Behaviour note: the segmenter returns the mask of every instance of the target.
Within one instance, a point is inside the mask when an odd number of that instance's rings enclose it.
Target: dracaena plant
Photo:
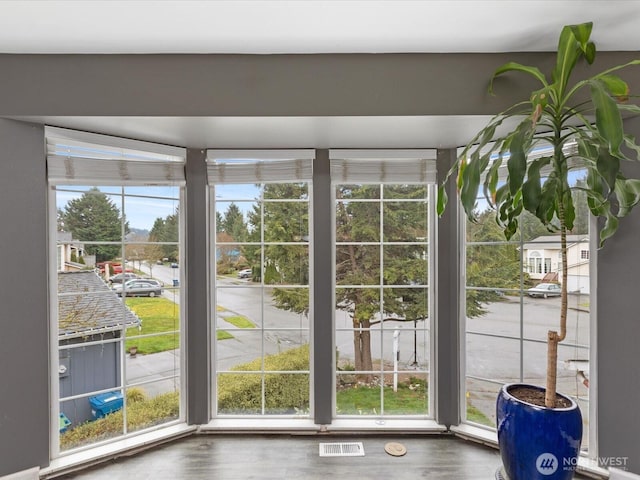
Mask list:
[[[457,175],[458,194],[467,217],[473,222],[479,189],[495,212],[495,218],[508,240],[516,232],[521,212],[525,209],[539,219],[550,231],[559,232],[561,240],[561,302],[559,331],[548,331],[547,383],[545,403],[549,408],[555,406],[557,361],[557,345],[566,337],[567,301],[567,232],[573,228],[575,216],[572,188],[585,192],[590,213],[604,219],[600,235],[600,246],[616,231],[619,219],[627,215],[640,199],[640,180],[625,177],[621,170],[621,160],[640,161],[640,148],[633,137],[624,132],[622,113],[639,114],[640,108],[629,102],[630,95],[627,83],[615,73],[622,69],[640,63],[640,59],[607,69],[588,78],[572,81],[572,74],[579,61],[594,62],[596,55],[595,45],[590,39],[593,23],[564,26],[559,38],[556,63],[549,78],[536,67],[510,62],[498,68],[490,79],[489,90],[492,94],[495,78],[511,72],[521,73],[535,78],[542,87],[531,94],[529,99],[518,103],[493,117],[463,150],[438,190],[438,214],[442,214],[447,202],[445,186],[452,175]],[[572,187],[569,180],[569,172],[578,168],[586,171],[587,183]],[[510,131],[501,134],[509,120],[517,125]],[[546,152],[534,159],[528,155],[534,150]],[[506,167],[506,180],[502,172]]]

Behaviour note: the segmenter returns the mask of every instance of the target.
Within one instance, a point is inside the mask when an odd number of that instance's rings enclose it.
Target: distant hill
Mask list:
[[[127,239],[130,239],[132,237],[136,237],[137,240],[142,241],[148,240],[149,234],[149,230],[145,229],[134,228],[130,228],[130,230],[128,234],[127,235]]]

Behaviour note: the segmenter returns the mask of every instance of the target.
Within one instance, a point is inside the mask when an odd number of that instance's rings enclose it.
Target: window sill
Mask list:
[[[131,451],[140,450],[196,432],[196,427],[183,424],[178,424],[133,436],[75,453],[65,454],[51,461],[48,467],[40,470],[40,479],[48,478],[71,472],[115,458],[124,453],[130,454]]]
[[[362,419],[358,418],[338,419],[327,425],[317,425],[310,419],[277,418],[271,419],[264,419],[218,418],[205,425],[200,426],[198,430],[201,433],[255,433],[266,432],[297,433],[301,434],[308,433],[393,433],[397,432],[408,433],[441,433],[447,431],[446,427],[438,424],[432,419],[386,419],[382,420],[373,418]]]

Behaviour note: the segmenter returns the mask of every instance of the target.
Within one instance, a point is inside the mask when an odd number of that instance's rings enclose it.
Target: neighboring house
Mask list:
[[[84,244],[73,240],[71,232],[67,232],[57,231],[57,266],[58,271],[74,271],[84,269],[87,267],[93,267],[95,264],[95,255],[86,255],[84,249]],[[72,259],[74,257],[79,260],[82,256],[84,263],[73,262]]]
[[[532,280],[561,282],[561,272],[562,264],[559,234],[538,237],[523,245],[524,263],[524,268]],[[578,292],[589,295],[589,235],[567,235],[568,292]]]
[[[122,343],[116,339],[121,338],[122,327],[140,326],[140,320],[107,285],[94,271],[78,271],[76,272],[58,272],[58,320],[59,360],[59,378],[60,398],[86,394],[95,391],[120,387],[120,373],[122,354]],[[74,425],[93,419],[88,396],[60,403],[60,409]],[[100,344],[91,344],[100,339]],[[114,342],[103,342],[113,338]]]

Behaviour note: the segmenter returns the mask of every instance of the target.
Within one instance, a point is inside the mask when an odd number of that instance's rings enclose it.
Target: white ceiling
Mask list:
[[[327,53],[548,51],[554,49],[558,32],[563,25],[588,21],[595,21],[593,37],[601,50],[640,50],[640,3],[636,0],[381,0],[374,1],[354,0],[232,0],[202,1],[150,0],[43,0],[2,0],[0,4],[0,53]]]
[[[355,1],[351,0],[241,1],[109,0],[58,1],[4,0],[0,2],[0,53],[354,53],[554,51],[558,33],[564,24],[594,21],[593,37],[600,50],[640,50],[640,0],[491,0]],[[486,121],[481,117],[408,117],[236,118],[60,117],[48,116],[29,119],[55,125],[178,145],[231,148],[339,147],[343,148],[446,147],[461,145]]]

